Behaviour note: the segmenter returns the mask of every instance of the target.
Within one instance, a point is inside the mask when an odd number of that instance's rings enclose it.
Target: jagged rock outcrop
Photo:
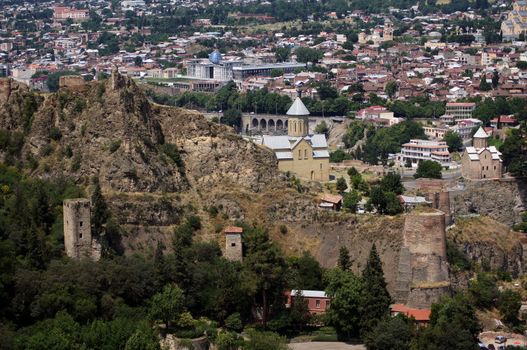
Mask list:
[[[489,216],[494,219],[500,222],[511,226],[521,221],[521,213],[527,209],[527,184],[525,180],[517,179],[504,179],[499,181],[465,181],[465,190],[454,193],[451,197],[451,206],[455,216],[471,214],[477,214]]]
[[[525,263],[523,255],[523,249],[521,241],[523,234],[513,231],[506,225],[498,222],[489,217],[474,217],[470,218],[458,218],[455,225],[447,231],[447,237],[456,244],[459,250],[465,253],[469,259],[479,264],[485,269],[496,271],[505,271],[516,277],[525,272]]]

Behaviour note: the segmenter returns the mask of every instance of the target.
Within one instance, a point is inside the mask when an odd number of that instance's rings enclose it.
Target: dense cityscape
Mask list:
[[[527,0],[229,0],[225,1],[155,0],[32,1],[6,0],[0,3],[0,150],[0,349],[251,350],[354,350],[527,349]]]

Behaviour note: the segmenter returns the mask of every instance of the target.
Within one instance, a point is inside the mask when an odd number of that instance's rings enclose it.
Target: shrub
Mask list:
[[[62,138],[62,134],[59,128],[55,127],[52,127],[50,130],[50,131],[49,135],[51,139],[57,141],[61,139]]]
[[[47,144],[41,149],[40,154],[43,158],[44,157],[51,155],[53,152],[53,147],[49,144]]]
[[[113,153],[119,149],[121,144],[121,140],[114,140],[110,145],[109,149],[110,153]]]

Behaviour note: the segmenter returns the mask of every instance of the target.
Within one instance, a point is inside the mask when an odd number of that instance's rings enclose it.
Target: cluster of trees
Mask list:
[[[427,138],[421,125],[413,121],[407,120],[392,126],[392,127],[368,131],[369,136],[365,144],[355,150],[354,155],[356,159],[360,159],[370,164],[377,165],[379,161],[383,164],[387,164],[389,155],[399,152],[402,144],[410,141],[410,139],[427,139]],[[357,124],[352,124],[349,128],[362,128]]]
[[[431,101],[428,96],[420,96],[418,97],[413,97],[407,100],[398,100],[391,103],[388,107],[394,114],[397,117],[401,117],[406,119],[421,118],[437,118],[445,113],[445,103],[440,101]]]
[[[418,163],[417,169],[414,175],[414,178],[429,178],[442,179],[442,168],[441,164],[431,160],[423,160]]]

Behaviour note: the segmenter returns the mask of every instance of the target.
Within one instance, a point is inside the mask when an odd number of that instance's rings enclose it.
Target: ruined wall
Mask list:
[[[66,254],[73,259],[90,258],[96,260],[100,259],[101,251],[99,244],[93,238],[91,232],[91,205],[89,199],[75,199],[65,200],[63,206],[64,232],[64,239]]]
[[[445,215],[442,211],[422,208],[406,215],[403,233],[403,244],[400,252],[396,282],[395,295],[396,301],[415,307],[421,308],[430,307],[431,303],[438,301],[440,296],[448,290],[449,284],[449,277],[446,250]]]
[[[225,247],[225,257],[230,260],[237,261],[242,261],[242,245],[241,234],[226,234],[225,237],[226,242]]]
[[[61,89],[65,88],[76,91],[83,91],[87,89],[87,84],[82,76],[69,75],[67,76],[61,76],[59,79],[59,88]]]

